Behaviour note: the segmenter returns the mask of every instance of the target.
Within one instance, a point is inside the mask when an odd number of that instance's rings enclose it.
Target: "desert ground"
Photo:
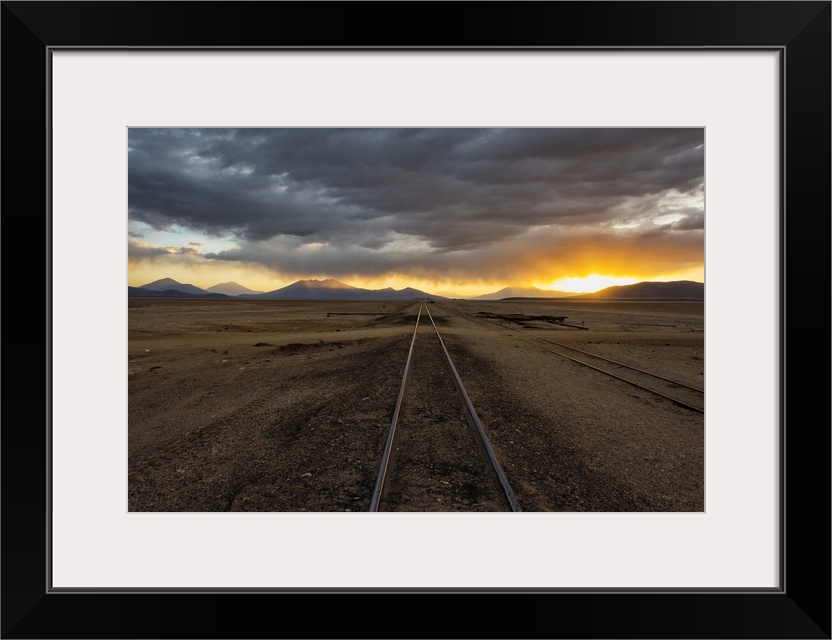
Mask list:
[[[375,486],[421,301],[323,301],[151,299],[128,300],[128,507],[130,511],[246,511],[321,512],[367,511]],[[704,389],[704,304],[700,302],[607,302],[562,300],[498,301],[449,300],[426,304],[523,512],[700,512],[704,510],[704,416],[556,354],[565,348],[535,343],[536,335]],[[396,428],[396,454],[390,465],[390,511],[507,511],[490,488],[474,440],[432,325],[423,311],[414,343],[412,368]],[[485,313],[563,316],[568,327],[544,322],[525,325],[482,317]]]

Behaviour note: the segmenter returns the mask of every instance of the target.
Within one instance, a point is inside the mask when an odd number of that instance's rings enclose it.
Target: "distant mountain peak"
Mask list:
[[[171,278],[166,277],[141,286],[145,288],[153,288],[163,286],[173,286],[180,285],[183,284]]]
[[[263,293],[260,291],[256,291],[248,288],[233,281],[221,283],[205,289],[210,292],[219,293],[231,296],[237,296],[245,294],[254,294]]]
[[[566,292],[540,289],[534,286],[528,287],[510,286],[495,292],[470,298],[472,300],[497,300],[512,297],[553,297],[570,297],[576,294]]]
[[[171,290],[192,294],[202,295],[203,294],[209,294],[210,292],[190,284],[184,284],[170,278],[162,278],[162,279],[143,285],[140,289],[159,292]]]
[[[581,298],[612,299],[661,300],[704,300],[704,283],[687,280],[664,282],[647,281],[629,285],[620,285],[612,286],[590,294],[583,294]]]
[[[283,288],[303,288],[326,289],[354,289],[356,288],[331,278],[319,280],[317,279],[310,279],[300,280]]]

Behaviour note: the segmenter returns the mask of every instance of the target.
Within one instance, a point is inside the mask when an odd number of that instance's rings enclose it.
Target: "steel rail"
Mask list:
[[[526,342],[544,350],[595,370],[665,399],[685,409],[705,414],[703,409],[689,404],[660,392],[627,379],[613,373],[567,355],[547,348],[525,337],[511,333],[510,336]],[[643,374],[658,378],[663,380],[689,389],[699,393],[705,393],[700,390],[627,365],[612,361],[600,356],[586,352],[580,352]],[[447,309],[466,318],[480,322],[494,328],[494,324],[480,319],[460,311],[452,309]],[[558,343],[535,335],[536,339],[554,344]]]
[[[495,454],[488,438],[454,365],[430,312],[426,307],[426,311],[435,331],[446,357],[457,386],[463,398],[491,464],[496,473],[508,501],[513,511],[518,513],[522,510]]]
[[[561,347],[568,349],[623,367],[664,381],[678,386],[683,387],[695,392],[704,394],[703,390],[697,388],[663,376],[647,371],[589,352],[554,341],[544,337],[535,335],[535,338],[555,345]]]
[[[424,305],[420,304],[413,335],[407,357],[399,392],[385,446],[381,465],[370,504],[369,512],[377,512],[379,506],[390,459],[395,432],[409,372],[417,332],[422,309]]]
[[[659,396],[683,408],[704,414],[704,410],[662,393],[656,390],[642,385],[611,372],[593,365],[534,343],[521,337],[517,336],[517,338],[523,340],[548,352],[553,353],[567,359],[595,370],[622,381],[631,385]]]

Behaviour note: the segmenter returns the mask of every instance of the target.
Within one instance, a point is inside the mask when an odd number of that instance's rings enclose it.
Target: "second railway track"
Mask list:
[[[374,511],[522,511],[519,504],[443,342],[437,325],[426,305],[420,305],[402,380],[369,510]]]
[[[521,336],[512,331],[511,335],[519,340],[532,344],[546,351],[567,359],[655,395],[683,409],[704,414],[704,390],[634,366],[558,342],[542,336],[532,335]],[[496,330],[502,329],[509,330],[492,320],[488,320],[448,307],[442,307],[455,314]]]

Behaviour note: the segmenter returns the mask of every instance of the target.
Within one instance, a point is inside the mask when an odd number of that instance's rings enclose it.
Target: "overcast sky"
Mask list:
[[[356,286],[416,286],[437,293],[457,291],[475,294],[513,285],[565,288],[569,280],[594,275],[625,281],[691,279],[704,282],[704,129],[599,128],[275,129],[141,129],[129,129],[129,284],[137,286],[165,276],[203,287],[232,280],[256,290],[271,290],[305,278],[334,278]]]

